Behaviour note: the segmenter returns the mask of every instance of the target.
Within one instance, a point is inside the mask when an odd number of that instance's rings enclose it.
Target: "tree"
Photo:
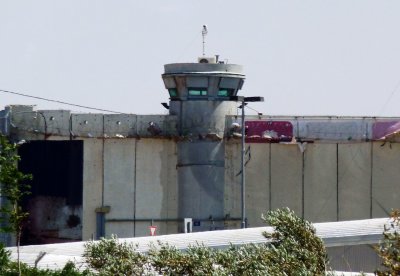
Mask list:
[[[18,145],[10,143],[5,136],[0,135],[0,192],[2,197],[6,199],[6,201],[0,209],[1,217],[0,215],[1,220],[6,222],[5,225],[0,229],[4,232],[14,233],[16,236],[16,242],[18,259],[17,259],[19,270],[20,272],[20,258],[19,253],[20,243],[24,220],[28,217],[29,213],[24,211],[22,208],[21,203],[22,198],[29,193],[30,186],[26,184],[26,181],[31,179],[32,175],[24,174],[18,170],[18,162],[20,158],[17,152]]]
[[[381,271],[377,271],[377,275],[400,275],[400,235],[399,231],[400,227],[400,210],[393,210],[391,213],[391,220],[389,226],[385,226],[383,234],[383,239],[379,246],[376,249],[379,255],[382,259],[382,264],[387,270]]]
[[[270,256],[271,262],[288,275],[309,275],[324,275],[327,268],[328,258],[323,241],[316,235],[316,231],[313,225],[309,222],[299,217],[292,211],[288,207],[274,211],[270,211],[264,220],[274,227],[275,231],[272,233],[264,233],[264,236],[273,240],[268,245],[271,254]]]

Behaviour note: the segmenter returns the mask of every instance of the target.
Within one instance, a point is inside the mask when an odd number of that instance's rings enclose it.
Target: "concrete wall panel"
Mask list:
[[[103,145],[102,140],[94,139],[84,139],[84,147],[83,170],[83,217],[82,222],[83,226],[82,231],[82,239],[87,240],[96,237],[96,216],[95,209],[102,205],[102,197],[103,181],[102,177],[103,171],[103,166],[102,155]]]
[[[400,209],[400,156],[400,144],[396,143],[388,143],[384,144],[381,142],[375,142],[373,145],[372,181],[372,214],[373,218],[382,217],[387,217],[391,210],[392,209]]]
[[[241,146],[240,141],[230,140],[225,146],[225,177],[224,200],[224,215],[233,218],[241,218],[241,180],[240,176],[241,164]],[[240,221],[238,225],[238,223],[228,222],[225,227],[227,229],[240,227]]]
[[[103,137],[103,114],[71,114],[71,134],[75,137],[84,137],[88,138],[99,137]]]
[[[297,145],[298,144],[271,144],[271,205],[272,209],[284,207],[288,207],[297,213],[295,214],[302,215],[302,155]]]
[[[250,146],[249,154],[246,156],[247,164],[245,168],[246,175],[246,216],[248,220],[248,227],[254,227],[265,226],[265,223],[261,220],[261,215],[266,213],[269,208],[269,170],[270,144],[246,144],[246,149]]]
[[[178,233],[177,229],[176,222],[167,222],[155,221],[154,223],[153,221],[153,226],[157,226],[155,236],[162,235],[176,233]],[[151,221],[139,221],[135,223],[135,236],[138,237],[151,236],[150,231]],[[174,225],[174,232],[168,232],[167,230],[169,225]]]
[[[327,248],[328,257],[330,261],[330,265],[333,270],[342,271],[350,271],[372,273],[378,268],[381,262],[373,247],[374,245],[350,245],[352,246],[347,246],[331,247]]]
[[[106,216],[107,219],[134,219],[134,193],[135,171],[135,139],[105,139],[104,158],[104,205],[111,207],[110,211]]]
[[[22,109],[13,110],[10,117],[10,121],[12,132],[17,134],[19,140],[23,139],[28,140],[44,140],[45,138],[56,137],[69,138],[70,132],[70,111],[62,110],[44,110],[32,111],[31,108],[20,108]]]
[[[353,143],[351,144],[339,144],[338,147],[338,201],[339,205],[338,212],[338,216],[339,220],[348,220],[365,219],[370,218],[370,211],[371,203],[370,199],[371,195],[371,143]]]
[[[108,114],[104,116],[104,130],[105,134],[109,137],[115,137],[119,138],[130,137],[136,137],[137,133],[136,134],[137,120],[137,116],[133,114]]]
[[[337,221],[337,184],[336,180],[337,172],[337,167],[336,144],[307,144],[304,153],[304,218],[313,222]]]
[[[134,222],[132,221],[125,221],[123,222],[107,222],[105,228],[106,235],[107,237],[111,237],[111,235],[115,235],[119,238],[129,238],[134,237],[133,232],[134,234]]]
[[[169,137],[177,135],[177,117],[169,115],[137,115],[137,134],[141,137],[149,137],[160,136]],[[153,130],[149,129],[150,123],[154,123],[154,127]]]
[[[135,216],[139,219],[160,219],[177,218],[177,186],[176,167],[177,161],[176,150],[176,146],[175,142],[171,140],[151,139],[142,139],[137,142],[136,167],[136,197]],[[144,229],[141,230],[138,222],[136,232],[137,237],[142,231],[148,231]]]
[[[333,118],[332,120],[323,119],[319,120],[303,120],[299,121],[299,137],[304,139],[327,140],[342,140],[346,141],[357,140],[361,140],[366,139],[368,134],[367,129],[367,125],[366,121],[362,120],[340,119]]]

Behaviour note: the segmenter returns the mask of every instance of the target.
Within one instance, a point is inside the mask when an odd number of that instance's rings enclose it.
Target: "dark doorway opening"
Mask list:
[[[82,236],[82,202],[83,180],[83,141],[31,141],[19,147],[19,154],[21,157],[19,164],[20,171],[33,174],[33,179],[30,183],[31,187],[31,194],[26,197],[23,204],[30,214],[23,231],[21,243],[25,245],[30,244],[40,244],[60,242],[67,242],[81,240]]]

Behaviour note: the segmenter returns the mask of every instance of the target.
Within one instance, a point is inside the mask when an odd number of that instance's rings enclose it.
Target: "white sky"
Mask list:
[[[314,0],[237,1],[205,0],[198,1],[176,0],[135,1],[131,0],[70,0],[66,1],[42,0],[21,1],[1,0],[0,5],[0,89],[7,90],[89,106],[136,114],[164,114],[168,113],[159,103],[168,101],[168,96],[161,79],[164,64],[178,62],[195,62],[202,52],[201,33],[202,25],[207,24],[209,30],[206,49],[208,55],[218,54],[230,62],[244,65],[246,80],[242,93],[246,96],[264,96],[267,102],[250,104],[264,114],[279,115],[335,115],[400,116],[400,0]],[[38,109],[69,109],[75,111],[94,112],[89,110],[0,93],[0,109],[9,104],[36,104]]]

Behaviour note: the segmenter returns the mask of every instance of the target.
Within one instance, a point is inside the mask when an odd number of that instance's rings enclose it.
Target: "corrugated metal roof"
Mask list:
[[[240,245],[252,243],[257,244],[264,243],[268,240],[261,234],[266,231],[271,232],[273,227],[260,227],[253,228],[229,230],[225,230],[158,236],[120,239],[121,242],[126,242],[138,245],[138,252],[147,252],[152,244],[157,247],[158,241],[171,245],[183,250],[187,248],[191,245],[202,244],[209,247],[216,248],[225,248],[231,245]],[[317,235],[322,238],[327,247],[362,244],[377,244],[382,237],[384,225],[388,223],[389,219],[385,218],[375,219],[350,221],[319,223],[314,224],[317,231]],[[76,242],[72,243],[68,243],[41,245],[21,246],[21,261],[33,266],[40,252],[46,253],[37,266],[41,268],[61,268],[70,260],[82,265],[84,261],[82,257],[85,242]],[[16,259],[16,248],[11,246],[12,258]]]

